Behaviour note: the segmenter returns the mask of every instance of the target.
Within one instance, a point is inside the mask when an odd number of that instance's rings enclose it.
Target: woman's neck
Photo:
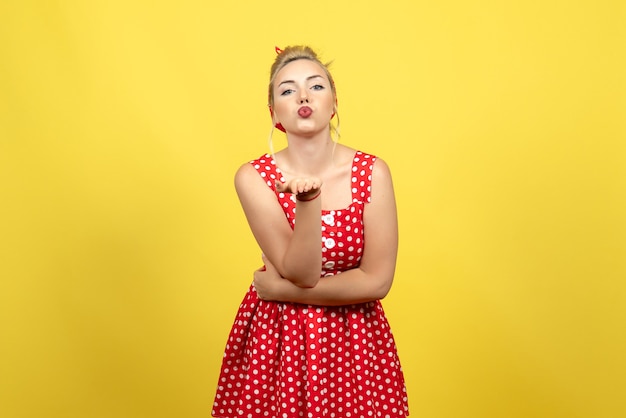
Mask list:
[[[288,146],[279,153],[281,161],[280,164],[282,170],[292,174],[318,176],[322,176],[327,170],[333,166],[333,156],[335,144],[329,136],[324,137],[310,138],[288,137]]]

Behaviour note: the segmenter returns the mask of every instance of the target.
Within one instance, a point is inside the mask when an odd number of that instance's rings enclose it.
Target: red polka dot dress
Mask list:
[[[286,418],[305,417],[314,418],[407,417],[408,411],[405,384],[393,337],[380,301],[334,307],[317,306],[259,300],[252,285],[240,306],[227,342],[212,413],[214,417],[232,418],[237,417],[255,418],[259,417]],[[352,202],[347,208],[336,210],[323,210],[321,216],[322,240],[321,276],[336,276],[330,280],[341,280],[341,272],[358,266],[363,252],[363,208],[370,200],[371,173],[376,157],[356,151],[352,165]],[[274,180],[285,181],[271,156],[267,154],[251,162],[270,187],[275,191]],[[295,219],[295,200],[292,194],[276,194],[293,229]]]

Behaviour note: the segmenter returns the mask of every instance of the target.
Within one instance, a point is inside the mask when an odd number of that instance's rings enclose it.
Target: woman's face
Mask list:
[[[306,59],[299,59],[288,64],[277,73],[274,82],[273,94],[274,98],[273,111],[274,123],[281,123],[287,132],[303,135],[318,133],[324,129],[328,129],[329,122],[334,112],[335,99],[330,82],[323,68],[316,62]]]

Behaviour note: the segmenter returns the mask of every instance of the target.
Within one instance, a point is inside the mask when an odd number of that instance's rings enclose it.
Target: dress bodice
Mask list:
[[[372,171],[376,157],[357,150],[353,158],[351,170],[351,191],[352,201],[348,207],[340,209],[322,210],[321,215],[322,243],[322,257],[321,276],[327,276],[334,275],[346,270],[357,267],[360,263],[364,247],[364,234],[363,215],[365,203],[370,203]],[[295,224],[296,214],[296,201],[294,195],[277,192],[275,181],[285,182],[285,180],[280,169],[268,153],[250,162],[270,188],[275,192],[287,219],[293,229]]]

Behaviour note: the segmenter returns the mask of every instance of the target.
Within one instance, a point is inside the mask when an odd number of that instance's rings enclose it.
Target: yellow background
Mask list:
[[[412,417],[438,418],[612,418],[626,416],[626,127],[625,96],[626,7],[624,1],[315,1],[8,1],[0,3],[0,412],[2,418],[45,417],[208,417],[225,341],[236,309],[261,260],[232,187],[236,167],[266,151],[270,119],[266,106],[266,87],[275,45],[310,44],[332,63],[338,90],[343,142],[383,157],[393,169],[399,208],[401,242],[396,281],[384,304],[393,327],[406,376]],[[276,134],[275,147],[284,147],[284,136]]]

